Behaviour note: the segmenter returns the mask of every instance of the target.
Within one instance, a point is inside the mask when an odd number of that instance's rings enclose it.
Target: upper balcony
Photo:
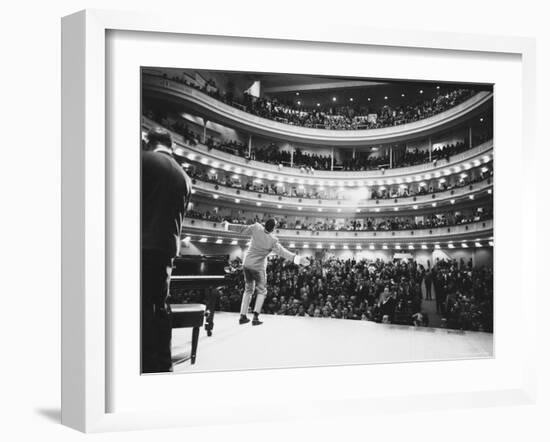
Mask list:
[[[190,86],[157,75],[143,74],[142,79],[143,92],[150,96],[177,102],[185,102],[189,110],[209,120],[215,121],[246,132],[268,138],[309,145],[320,145],[332,147],[366,145],[380,143],[391,143],[425,137],[455,126],[476,115],[489,109],[492,103],[493,93],[485,91],[479,92],[474,96],[452,108],[430,117],[413,122],[396,126],[374,129],[350,130],[346,131],[310,128],[282,123],[257,116],[222,102]]]
[[[357,171],[325,171],[317,170],[313,173],[302,173],[300,169],[250,160],[200,144],[192,145],[186,143],[181,135],[171,131],[172,136],[176,146],[180,148],[180,155],[193,161],[197,161],[213,167],[222,167],[226,172],[243,173],[248,173],[261,179],[278,180],[291,183],[295,182],[301,184],[348,185],[385,185],[432,179],[460,172],[490,162],[493,158],[493,140],[488,141],[461,153],[450,157],[448,161],[442,160],[412,166],[381,170]],[[142,117],[142,128],[146,130],[159,125],[146,117]]]

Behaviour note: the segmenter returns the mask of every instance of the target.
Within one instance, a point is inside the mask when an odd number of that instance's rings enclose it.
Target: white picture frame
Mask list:
[[[112,356],[108,338],[111,313],[107,296],[109,256],[107,244],[110,239],[108,225],[110,204],[106,122],[107,117],[106,36],[109,31],[218,36],[248,39],[272,39],[276,41],[302,41],[346,45],[362,45],[445,51],[468,51],[480,54],[486,53],[511,54],[521,57],[522,89],[521,132],[521,151],[524,173],[536,159],[536,148],[534,140],[535,66],[535,43],[533,39],[501,36],[497,38],[488,36],[408,31],[391,32],[386,30],[340,26],[296,28],[282,24],[275,30],[263,27],[258,23],[235,24],[208,20],[206,16],[185,22],[168,14],[158,15],[97,10],[86,10],[63,18],[62,25],[62,346],[62,423],[83,432],[93,432],[192,425],[208,425],[216,415],[216,422],[234,422],[238,418],[240,422],[319,416],[354,414],[385,411],[392,412],[409,409],[427,409],[533,403],[536,391],[534,334],[536,325],[532,323],[521,330],[526,352],[519,356],[523,367],[522,375],[501,388],[407,396],[395,392],[375,399],[366,396],[333,398],[325,400],[312,398],[309,408],[274,405],[260,409],[253,404],[239,403],[231,412],[213,409],[207,416],[205,406],[197,405],[194,412],[161,408],[136,411],[109,411],[108,396],[113,386],[107,374]],[[519,232],[521,244],[519,262],[525,262],[532,250],[535,233],[523,228]],[[521,303],[537,303],[534,282],[523,278],[521,282]],[[522,220],[534,215],[535,196],[522,186],[520,192],[525,209]],[[220,403],[228,399],[223,391],[219,391]]]

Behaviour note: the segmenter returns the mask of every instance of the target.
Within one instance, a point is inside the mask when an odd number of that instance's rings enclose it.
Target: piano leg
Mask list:
[[[195,364],[197,349],[198,345],[198,341],[200,329],[200,327],[193,327],[192,332],[192,339],[191,360],[191,364]]]
[[[208,337],[212,336],[212,331],[214,327],[214,316],[217,305],[217,301],[219,293],[218,288],[211,289],[210,288],[205,289],[207,310],[207,314],[205,320],[205,328]]]

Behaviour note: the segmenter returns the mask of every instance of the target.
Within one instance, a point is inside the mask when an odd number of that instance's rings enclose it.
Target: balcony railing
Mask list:
[[[493,187],[491,177],[479,182],[441,192],[406,197],[383,199],[341,200],[317,199],[289,197],[266,193],[261,193],[223,186],[202,181],[195,180],[194,188],[197,196],[220,201],[230,200],[233,204],[237,198],[240,204],[253,206],[264,209],[279,209],[278,205],[283,209],[299,210],[300,206],[304,211],[316,211],[322,208],[323,215],[332,214],[336,215],[339,209],[343,212],[349,212],[358,210],[370,212],[375,212],[377,208],[383,209],[394,208],[411,208],[415,205],[421,206],[425,205],[446,203],[453,199],[458,199],[485,192]]]
[[[318,231],[283,229],[276,229],[275,234],[283,243],[294,242],[306,243],[315,246],[318,242],[326,246],[332,243],[347,243],[351,244],[376,243],[397,243],[401,244],[452,241],[460,247],[459,241],[482,238],[487,240],[493,231],[493,220],[486,220],[466,224],[444,227],[410,230],[382,231]],[[230,240],[231,239],[249,239],[235,232],[223,230],[221,223],[203,220],[185,219],[183,229],[185,234]]]
[[[282,123],[260,117],[222,102],[192,87],[162,77],[144,73],[142,80],[143,90],[156,94],[178,97],[201,112],[204,116],[259,135],[296,142],[313,143],[332,146],[349,146],[370,143],[385,143],[401,141],[405,139],[417,138],[449,127],[468,117],[472,113],[489,105],[494,95],[490,92],[481,92],[452,108],[431,117],[402,125],[375,129],[345,131],[309,128]]]

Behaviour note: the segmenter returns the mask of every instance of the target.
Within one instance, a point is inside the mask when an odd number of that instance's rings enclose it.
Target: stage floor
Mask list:
[[[265,323],[254,328],[250,323],[243,325],[238,324],[239,315],[235,313],[217,312],[215,318],[215,326],[212,337],[207,337],[205,330],[201,328],[196,363],[192,366],[189,358],[191,347],[191,328],[173,329],[172,350],[175,372],[187,372],[320,366],[460,359],[485,358],[493,356],[493,333],[463,332],[443,329],[379,324],[371,322],[336,319],[264,315],[260,316]]]

